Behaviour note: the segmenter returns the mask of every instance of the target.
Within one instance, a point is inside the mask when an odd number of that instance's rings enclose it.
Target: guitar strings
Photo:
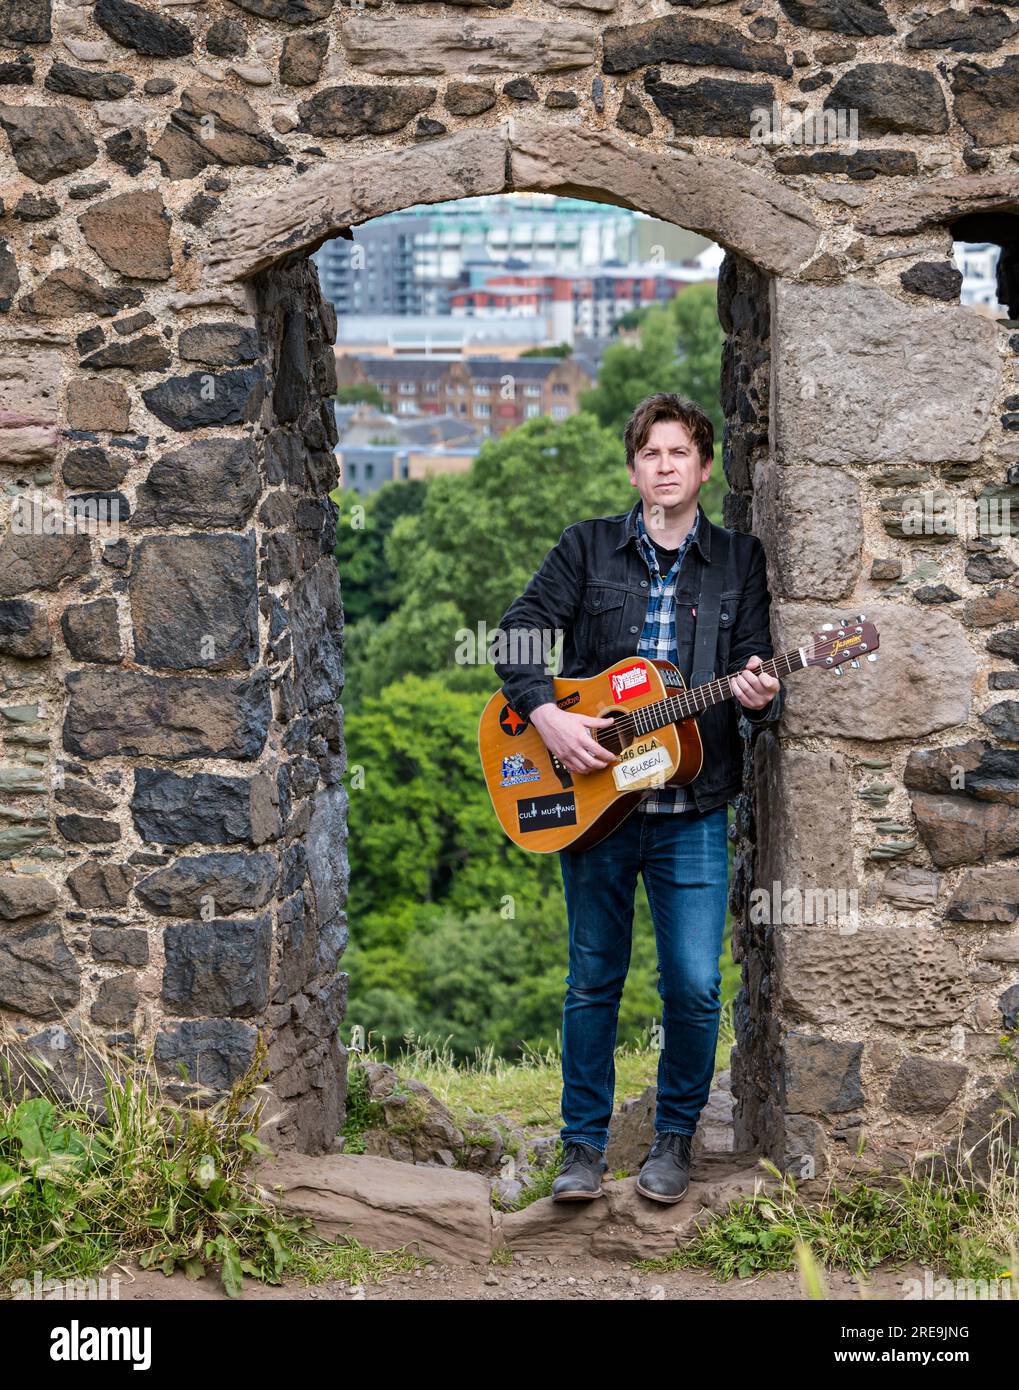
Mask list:
[[[611,729],[597,731],[596,736],[599,743],[603,743],[603,735],[611,737],[617,734],[643,734],[703,711],[699,707],[702,692],[710,693],[703,708],[732,696],[731,674],[684,691],[676,696],[641,707],[617,720]],[[799,648],[765,662],[757,669],[771,675],[790,674],[797,668],[791,662],[800,659]],[[644,718],[650,715],[657,720],[660,713],[666,716],[644,730],[638,729],[635,718],[638,713]]]

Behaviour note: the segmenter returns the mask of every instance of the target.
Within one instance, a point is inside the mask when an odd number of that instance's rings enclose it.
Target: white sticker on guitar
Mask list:
[[[659,745],[639,756],[613,766],[613,777],[617,789],[624,790],[645,782],[650,778],[660,774],[664,777],[671,775],[673,768],[672,758],[667,748]]]

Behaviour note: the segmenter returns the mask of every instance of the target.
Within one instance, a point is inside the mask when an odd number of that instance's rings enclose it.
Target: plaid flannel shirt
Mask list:
[[[650,659],[667,660],[678,664],[678,649],[675,622],[675,592],[680,569],[689,544],[696,535],[699,519],[699,513],[679,548],[677,557],[666,576],[661,574],[657,553],[646,530],[641,508],[636,515],[638,547],[649,569],[650,587],[645,621],[637,646],[637,655]],[[688,809],[691,803],[686,788],[661,788],[650,793],[637,808],[640,812],[679,813]]]

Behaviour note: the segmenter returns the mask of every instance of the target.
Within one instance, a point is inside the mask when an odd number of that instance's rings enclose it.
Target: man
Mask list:
[[[633,654],[674,661],[690,684],[697,605],[714,546],[722,579],[713,675],[733,674],[734,700],[714,705],[698,717],[705,758],[700,774],[686,789],[656,788],[616,830],[590,849],[560,853],[569,928],[569,969],[563,1019],[562,1164],[552,1190],[557,1201],[599,1197],[614,1093],[614,1051],[619,1004],[628,968],[637,873],[642,874],[654,924],[664,1033],[658,1068],[655,1138],[637,1181],[638,1191],[657,1201],[678,1202],[688,1188],[691,1141],[712,1080],[720,1007],[720,958],[726,907],[728,806],[742,786],[742,717],[759,725],[779,718],[783,691],[779,681],[758,668],[772,654],[764,552],[758,538],[712,526],[697,499],[713,464],[713,426],[702,408],[672,393],[657,393],[638,404],[623,433],[629,478],[639,497],[628,514],[577,522],[566,529],[501,621],[502,631],[563,632],[562,675],[588,677]],[[573,774],[584,775],[615,760],[592,733],[612,722],[558,709],[551,675],[542,665],[521,661],[495,664],[508,702]],[[546,644],[508,643],[510,651],[546,652]]]

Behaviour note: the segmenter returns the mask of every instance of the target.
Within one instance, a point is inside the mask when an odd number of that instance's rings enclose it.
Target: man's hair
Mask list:
[[[645,445],[653,425],[663,421],[677,421],[687,428],[703,462],[713,457],[714,429],[711,419],[699,405],[675,393],[659,392],[644,399],[636,406],[625,427],[624,436],[627,467],[633,470],[637,452]]]

